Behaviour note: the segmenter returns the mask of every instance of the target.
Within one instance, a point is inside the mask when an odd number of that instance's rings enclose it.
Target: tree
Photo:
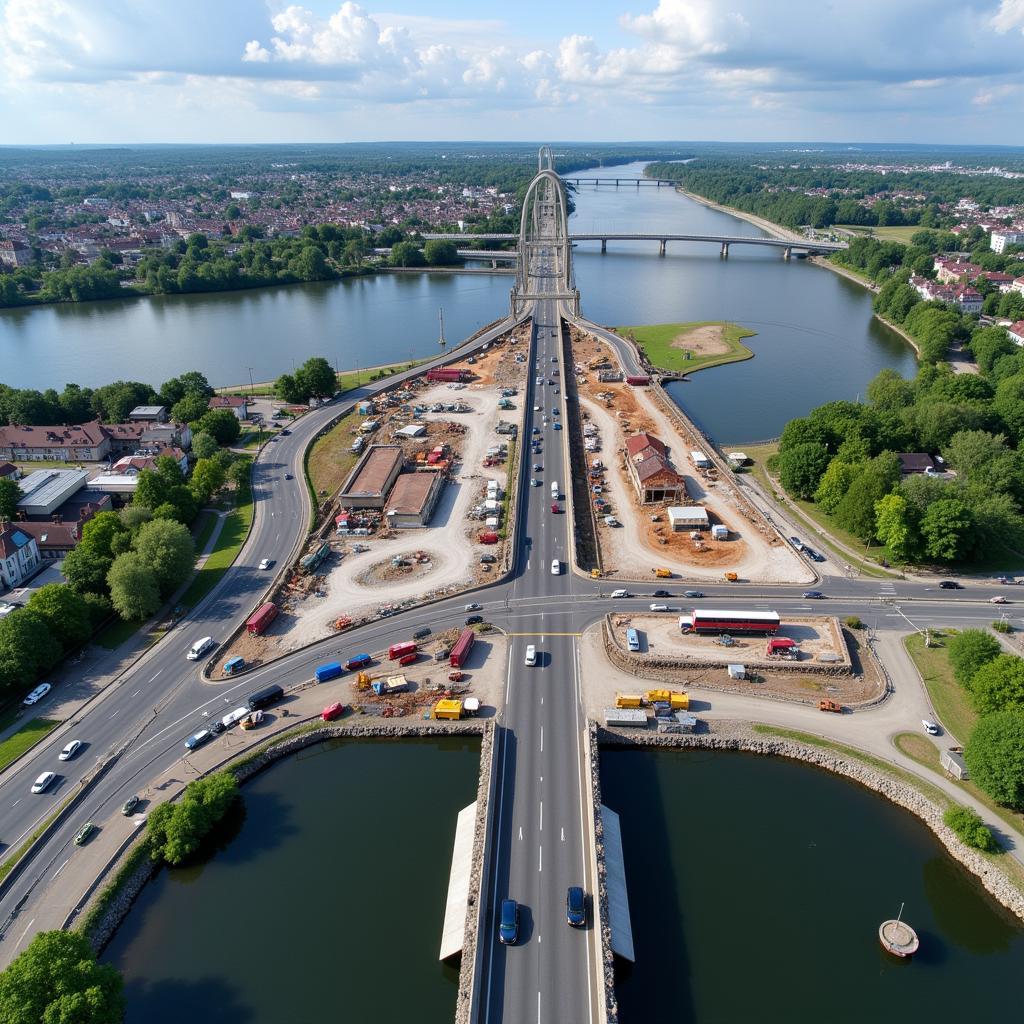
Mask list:
[[[113,560],[110,555],[104,555],[81,541],[77,546],[68,553],[62,564],[62,571],[65,578],[78,592],[84,594],[88,593],[105,594],[107,589],[106,579]]]
[[[97,514],[83,525],[81,540],[79,546],[85,545],[100,554],[108,557],[113,554],[112,547],[115,536],[128,531],[117,512],[105,511]]]
[[[223,487],[226,480],[225,471],[215,459],[200,459],[194,467],[191,480],[191,490],[198,505],[202,505],[207,503],[213,495]]]
[[[181,864],[194,854],[205,837],[222,818],[238,795],[237,779],[230,771],[222,771],[188,784],[179,803],[162,803],[150,813],[147,824],[153,859],[172,865]]]
[[[15,518],[18,502],[22,497],[21,489],[16,480],[9,477],[2,477],[0,481],[0,519],[9,521]]]
[[[196,430],[209,434],[221,445],[229,445],[238,440],[241,430],[239,420],[230,410],[224,409],[207,411],[196,423]]]
[[[969,688],[972,679],[980,667],[996,658],[1002,650],[999,642],[986,631],[978,629],[967,629],[952,637],[948,644],[949,659],[956,679],[964,688]]]
[[[209,400],[207,396],[196,392],[188,392],[177,402],[171,407],[170,414],[174,422],[194,423],[202,418],[209,410]]]
[[[324,357],[311,357],[305,361],[295,374],[295,380],[303,396],[302,401],[308,401],[309,397],[323,398],[332,397],[337,387],[337,378],[333,369]]]
[[[160,591],[158,582],[150,568],[137,552],[127,552],[118,556],[111,565],[106,578],[113,606],[122,619],[129,621],[142,620],[155,613],[160,605]]]
[[[150,404],[157,398],[149,385],[140,382],[128,381],[118,381],[94,390],[92,397],[92,405],[94,413],[107,423],[124,423],[132,409],[139,405]]]
[[[1004,435],[994,435],[982,430],[959,431],[951,437],[943,453],[945,460],[966,480],[975,479],[984,474],[989,464],[1006,451]]]
[[[0,690],[7,691],[33,683],[40,673],[52,667],[61,657],[62,651],[45,618],[25,607],[10,613],[0,621]]]
[[[180,523],[166,519],[155,519],[140,528],[133,544],[135,554],[156,579],[161,593],[165,596],[170,593],[191,574],[195,558],[194,541],[188,529]]]
[[[274,388],[275,394],[278,398],[287,403],[292,404],[298,404],[305,400],[302,396],[302,390],[300,385],[293,374],[284,373],[277,378]]]
[[[139,473],[138,480],[132,503],[144,508],[154,509],[167,500],[168,486],[166,480],[153,469],[144,469]]]
[[[897,493],[890,493],[875,503],[875,534],[881,542],[887,546],[894,559],[903,562],[911,560],[918,550],[919,540],[912,510],[905,498]]]
[[[26,607],[44,620],[65,651],[69,650],[88,639],[92,629],[89,607],[84,597],[73,589],[69,584],[51,583],[41,587],[31,595]]]
[[[835,511],[836,522],[867,543],[875,536],[876,516],[875,505],[898,484],[900,475],[899,461],[892,452],[885,452],[863,465],[860,471],[851,483]]]
[[[114,966],[97,962],[96,954],[83,932],[54,930],[38,933],[24,951],[16,957],[0,975],[0,1019],[7,1024],[115,1024],[123,1019],[125,1010],[122,978]]]
[[[825,513],[832,514],[846,493],[850,485],[859,472],[859,467],[854,466],[836,457],[831,460],[814,494],[814,501]]]
[[[426,263],[433,266],[444,265],[452,265],[457,263],[459,259],[457,252],[456,245],[452,242],[439,239],[432,239],[425,242],[423,253]]]
[[[1005,379],[998,384],[993,401],[993,406],[1017,444],[1024,444],[1024,374],[1019,374]]]
[[[390,265],[396,267],[419,267],[424,266],[426,262],[423,252],[412,241],[402,241],[395,244],[392,248],[389,260]]]
[[[781,452],[778,457],[778,469],[781,481],[786,490],[797,498],[809,499],[814,493],[830,461],[828,451],[823,443],[817,442],[803,442]]]
[[[143,524],[150,521],[153,517],[153,512],[146,507],[133,502],[121,508],[118,514],[121,521],[129,533],[133,536]]]
[[[982,715],[1012,707],[1024,707],[1024,658],[1003,653],[979,666],[970,681],[968,687],[974,706]]]
[[[251,484],[251,472],[253,459],[247,457],[241,457],[232,463],[228,471],[228,479],[237,487],[240,492],[248,492]]]
[[[1013,808],[1024,808],[1024,709],[1012,708],[982,716],[964,747],[964,759],[973,781],[992,798],[1000,803]]]
[[[966,557],[974,545],[975,539],[972,534],[974,524],[970,509],[961,501],[955,498],[943,498],[931,504],[921,520],[921,531],[927,556],[939,561],[950,562]]]
[[[944,823],[953,830],[962,841],[970,846],[990,853],[998,851],[999,847],[991,831],[983,822],[981,818],[973,809],[961,806],[954,806],[945,811],[943,817]]]
[[[192,443],[192,455],[198,460],[200,460],[212,457],[218,451],[218,445],[215,439],[208,433],[201,431],[193,434]]]

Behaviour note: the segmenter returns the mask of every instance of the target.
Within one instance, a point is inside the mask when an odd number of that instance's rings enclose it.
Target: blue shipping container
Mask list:
[[[331,662],[320,666],[315,671],[315,675],[317,682],[324,682],[342,675],[342,666],[337,662]]]

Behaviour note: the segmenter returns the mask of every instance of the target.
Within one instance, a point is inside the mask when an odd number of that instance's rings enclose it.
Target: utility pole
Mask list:
[[[446,349],[446,342],[444,328],[443,307],[439,307],[439,324],[440,328],[439,339],[439,343],[442,353],[444,353]]]
[[[250,381],[250,395],[254,395],[253,369],[253,367],[249,366],[247,367]]]

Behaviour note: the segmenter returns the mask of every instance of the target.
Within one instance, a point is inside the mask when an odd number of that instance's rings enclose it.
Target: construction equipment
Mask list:
[[[459,720],[462,716],[463,705],[461,700],[457,699],[443,698],[435,703],[432,709],[431,715],[432,719]]]
[[[843,709],[842,705],[830,699],[819,700],[818,707],[819,711],[838,713],[842,713]]]
[[[659,567],[652,570],[654,574],[657,578],[672,578],[673,574],[671,570],[663,567]]]
[[[728,582],[736,582],[738,579],[738,574],[735,572],[725,572],[724,575],[724,579]]]
[[[644,700],[640,695],[624,694],[618,694],[616,697],[616,708],[639,708],[643,707]]]
[[[357,689],[364,691],[369,690],[374,677],[364,671],[360,671],[355,679]]]
[[[645,695],[646,702],[650,704],[661,703],[667,703],[671,711],[682,710],[687,710],[689,706],[689,698],[686,692],[664,689],[649,690]]]

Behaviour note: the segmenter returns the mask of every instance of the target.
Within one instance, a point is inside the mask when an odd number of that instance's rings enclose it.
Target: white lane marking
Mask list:
[[[163,669],[160,669],[153,675],[149,681],[151,682],[153,681],[162,673]]]
[[[565,840],[564,828],[563,826],[560,830],[560,837],[562,842],[566,841]]]
[[[523,833],[522,826],[519,827],[518,837],[521,842],[523,839]]]
[[[132,698],[138,695],[141,691],[141,689],[136,691],[130,695]]]
[[[543,801],[540,801],[539,814],[539,831],[543,831]]]
[[[508,662],[507,679],[505,701],[506,707],[510,701],[511,677],[512,661],[511,657],[509,657]]]
[[[115,711],[111,713],[110,717],[111,719],[117,715],[119,711]]]
[[[537,996],[537,1018],[538,1024],[540,1024],[541,1018],[541,993],[542,992],[538,991]],[[539,936],[537,941],[540,941]]]
[[[543,855],[542,845],[539,845],[539,855],[538,868],[539,874],[543,869],[542,865]]]
[[[51,880],[56,879],[70,861],[70,858],[67,858],[61,865],[54,874]]]
[[[586,837],[587,833],[584,821],[584,782],[580,740],[583,725],[580,720],[580,710],[582,706],[581,684],[578,654],[578,643],[574,641],[572,645],[573,657],[573,674],[576,697],[576,712],[577,724],[576,735],[578,779],[579,786],[578,803],[580,811],[581,837]],[[592,968],[591,961],[592,944],[587,941],[587,977],[588,999],[588,1020],[593,1024],[593,999],[591,983]],[[586,838],[581,844],[581,858],[582,878],[587,878]],[[598,929],[591,929],[594,933],[594,943],[596,948]],[[594,962],[598,962],[598,951],[594,948]],[[596,879],[592,879],[592,883],[597,887]]]
[[[10,806],[14,807],[20,802],[21,798],[19,798]]]
[[[33,918],[28,924],[23,932],[19,938],[15,948],[20,944],[34,924],[36,918]]]
[[[542,725],[540,731],[540,752],[543,753],[544,745],[544,730]]]

